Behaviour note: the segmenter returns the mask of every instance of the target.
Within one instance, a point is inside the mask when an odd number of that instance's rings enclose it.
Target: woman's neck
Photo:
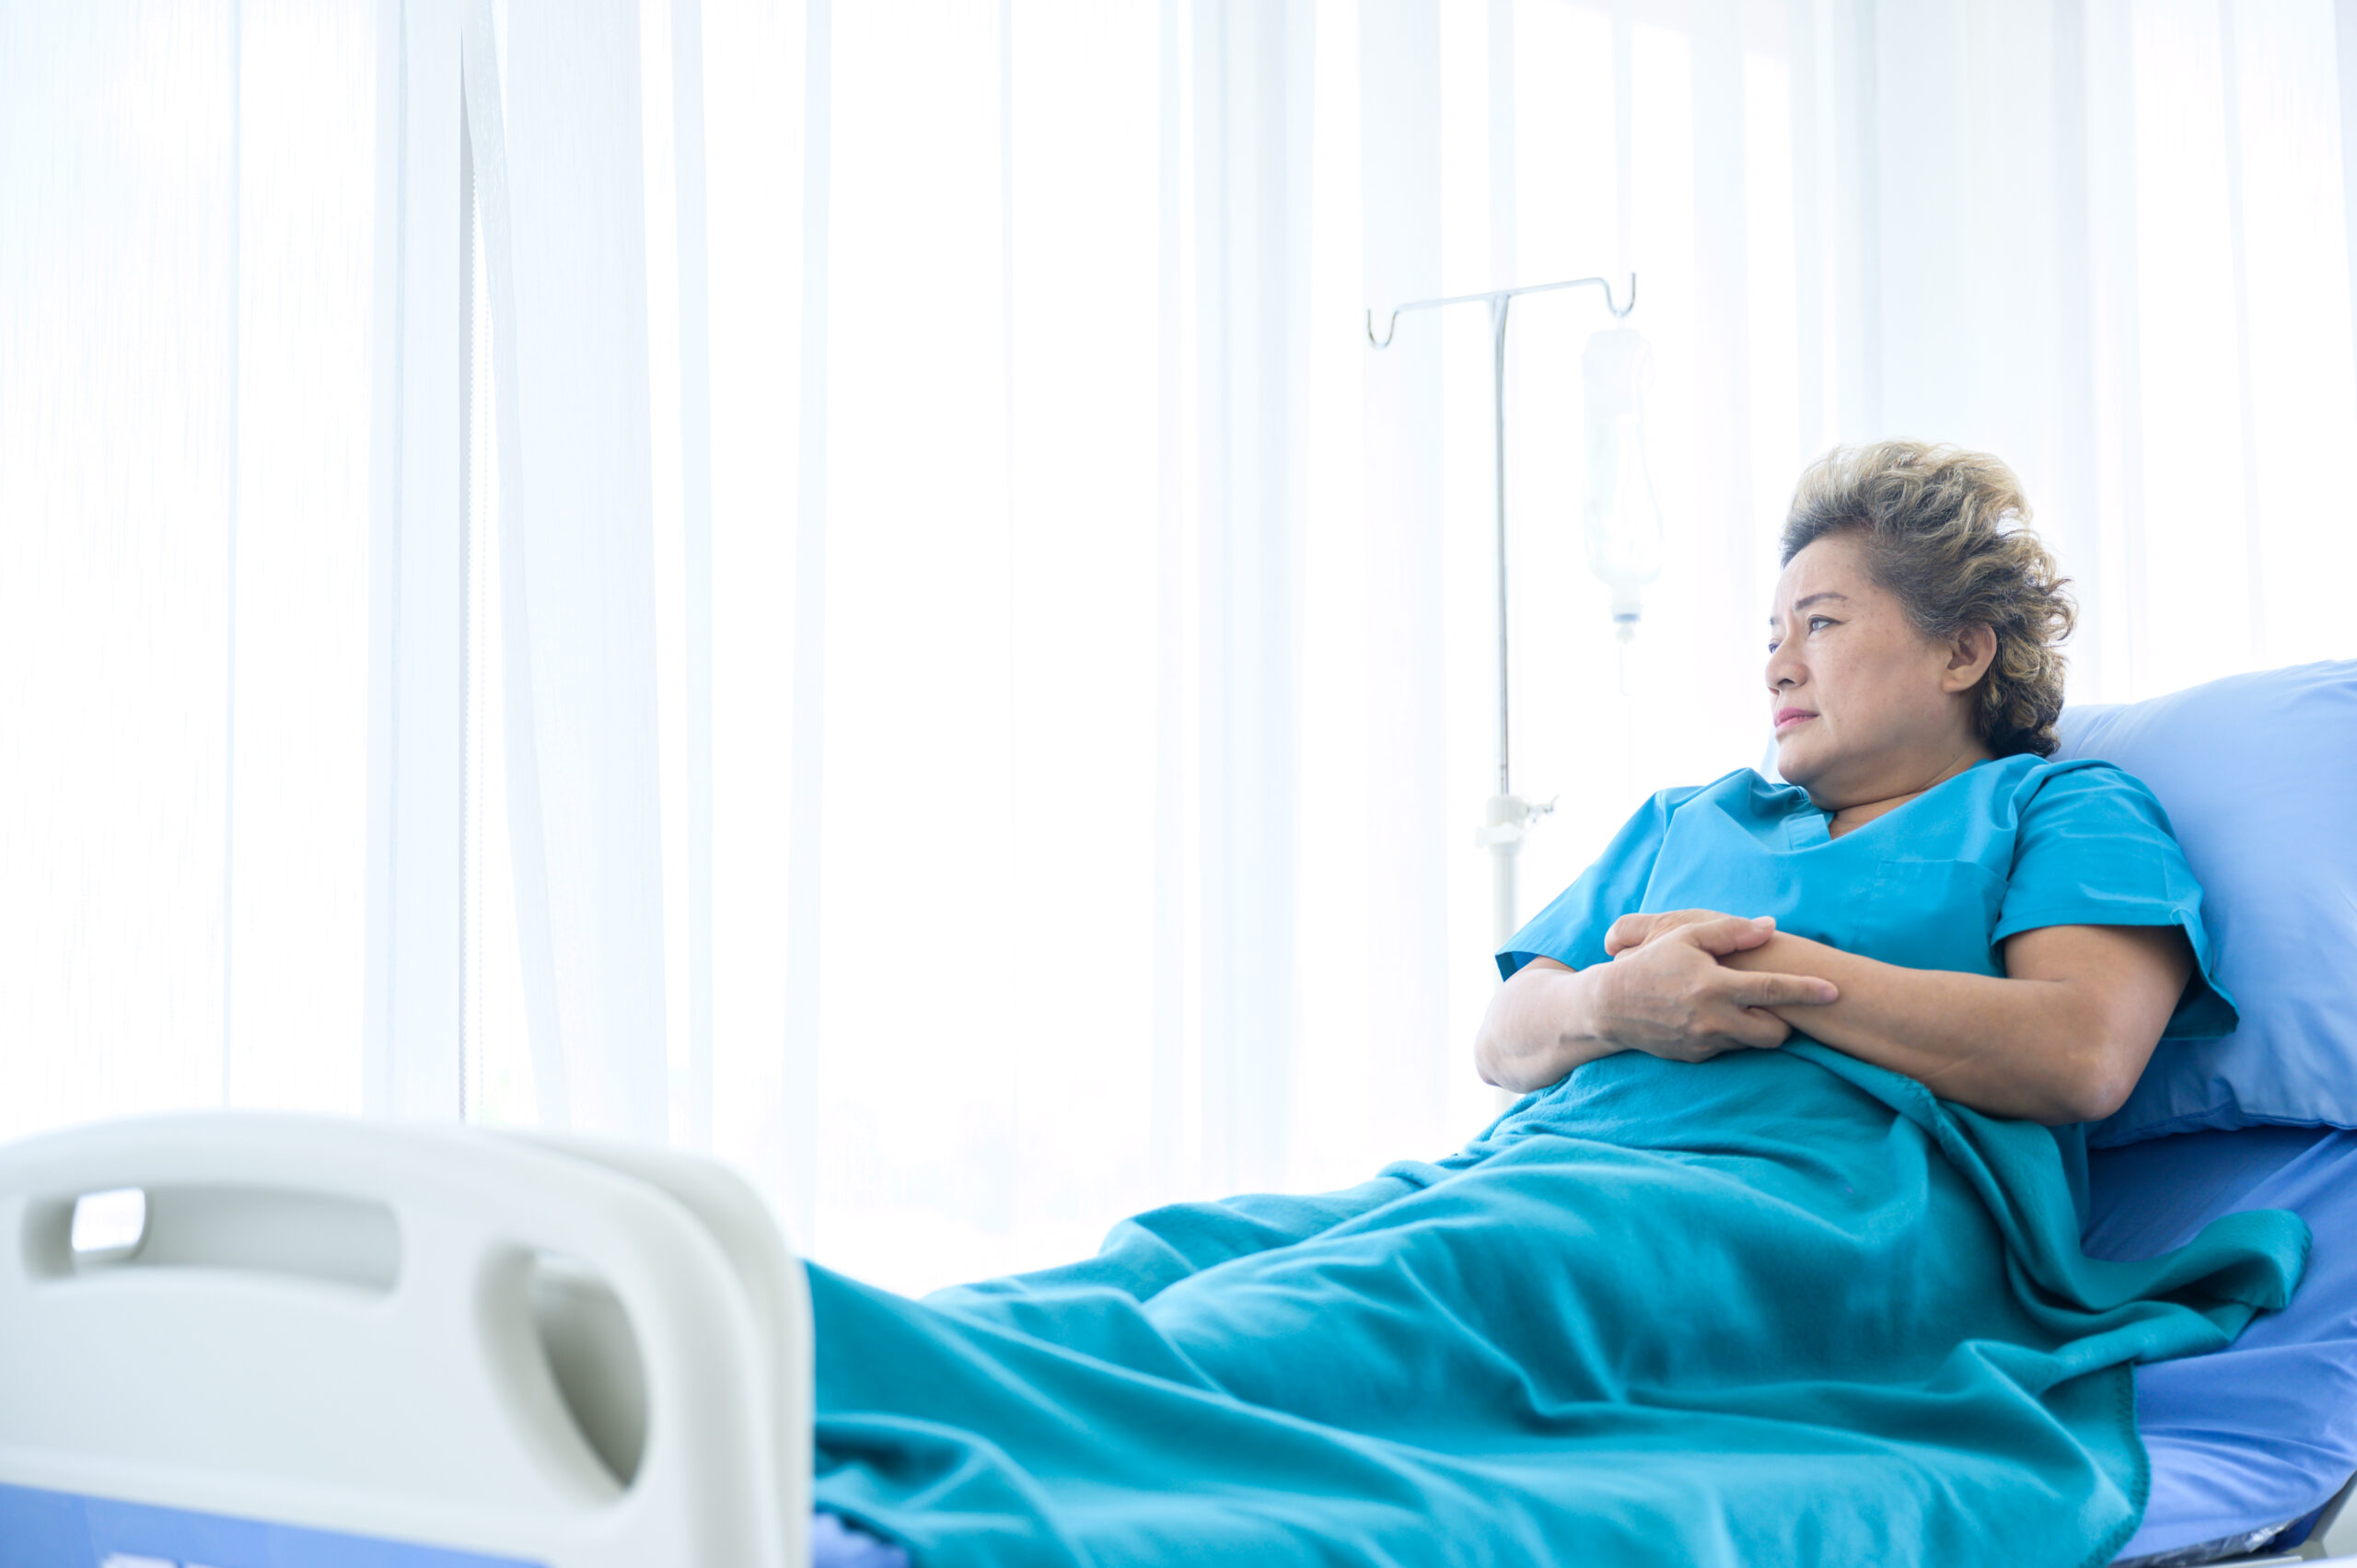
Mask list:
[[[1909,789],[1840,806],[1832,809],[1828,827],[1829,836],[1836,839],[1904,805],[1980,762],[1993,759],[1986,749],[1975,743],[1951,756],[1921,783]]]

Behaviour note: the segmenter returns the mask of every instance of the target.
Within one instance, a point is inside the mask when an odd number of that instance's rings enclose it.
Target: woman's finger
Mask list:
[[[1789,1027],[1772,1014],[1751,1008],[1738,1008],[1732,1011],[1728,1020],[1720,1031],[1722,1037],[1751,1049],[1772,1049],[1782,1045],[1791,1033]]]
[[[1642,945],[1655,917],[1638,912],[1618,917],[1608,928],[1605,937],[1604,947],[1608,956],[1617,956],[1621,952]]]
[[[1730,971],[1718,994],[1736,1006],[1769,1007],[1790,1005],[1822,1005],[1839,1000],[1839,990],[1829,981],[1811,976]]]
[[[1704,952],[1719,957],[1757,947],[1766,943],[1774,934],[1774,917],[1763,916],[1748,919],[1725,915],[1714,915],[1684,927],[1680,934]]]

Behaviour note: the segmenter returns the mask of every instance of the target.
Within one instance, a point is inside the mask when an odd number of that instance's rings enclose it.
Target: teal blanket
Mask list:
[[[1395,1167],[1345,1192],[1171,1206],[1123,1223],[1094,1260],[910,1301],[816,1268],[818,1502],[909,1544],[921,1567],[1155,1563],[1979,1564],[2095,1568],[2135,1529],[2147,1493],[2131,1365],[2222,1347],[2259,1310],[2282,1306],[2305,1262],[2306,1228],[2281,1211],[2228,1216],[2177,1253],[2133,1264],[2087,1259],[2053,1135],[1934,1099],[1920,1085],[1811,1043],[1684,1065],[1631,1054],[1604,1059],[1519,1106],[1457,1156]]]

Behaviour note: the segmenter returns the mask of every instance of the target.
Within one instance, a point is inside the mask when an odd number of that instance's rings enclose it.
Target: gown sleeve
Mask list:
[[[1564,891],[1527,923],[1496,956],[1502,978],[1510,978],[1535,957],[1550,958],[1576,970],[1608,961],[1603,943],[1609,927],[1620,915],[1638,911],[1665,841],[1671,815],[1678,805],[1700,791],[1690,788],[1660,792],[1649,799],[1617,833],[1600,856]]]
[[[1991,945],[2019,932],[2062,924],[2179,927],[2189,941],[2197,966],[2164,1033],[2170,1038],[2212,1038],[2234,1032],[2238,1021],[2234,1002],[2218,980],[2216,947],[2201,917],[2201,891],[2176,840],[2167,814],[2142,782],[2110,763],[2083,761],[2039,773],[2022,805],[2010,876]]]

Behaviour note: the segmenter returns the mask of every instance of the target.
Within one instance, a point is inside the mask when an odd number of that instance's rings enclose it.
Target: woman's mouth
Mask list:
[[[1780,736],[1790,726],[1805,720],[1817,716],[1814,712],[1794,708],[1779,709],[1774,715],[1773,731]]]

